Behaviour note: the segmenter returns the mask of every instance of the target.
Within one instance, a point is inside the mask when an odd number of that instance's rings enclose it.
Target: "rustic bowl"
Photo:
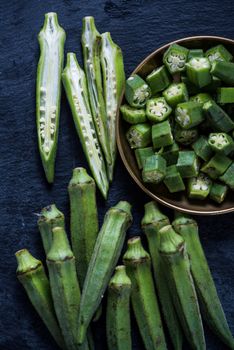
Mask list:
[[[143,184],[141,177],[141,173],[138,169],[133,150],[129,146],[125,135],[128,127],[127,123],[123,121],[119,113],[117,117],[117,142],[120,155],[127,170],[136,183],[142,190],[156,201],[173,209],[188,213],[200,215],[213,215],[222,214],[234,211],[234,196],[231,190],[223,203],[217,204],[208,199],[201,201],[188,199],[185,193],[179,193],[171,194],[164,185]],[[170,45],[177,43],[191,49],[197,48],[201,48],[205,50],[215,45],[222,44],[234,55],[234,40],[221,37],[209,36],[195,36],[193,37],[183,38],[167,44],[157,49],[144,59],[132,73],[139,73],[142,77],[146,77],[155,67],[161,65],[163,54]],[[125,99],[123,95],[121,104],[125,103]]]

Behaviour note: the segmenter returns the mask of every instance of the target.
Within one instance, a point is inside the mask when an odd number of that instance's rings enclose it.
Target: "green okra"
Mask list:
[[[228,185],[231,190],[234,190],[234,162],[232,162],[230,166],[229,166],[225,172],[219,179],[227,185]]]
[[[189,145],[194,142],[195,142],[198,137],[198,130],[197,128],[185,129],[181,128],[177,123],[174,128],[174,135],[175,141],[176,141],[181,144],[187,146],[185,145]]]
[[[179,151],[179,147],[177,143],[175,142],[171,145],[167,146],[163,148],[163,150],[162,154],[161,154],[166,161],[168,166],[171,165],[176,164],[178,157]]]
[[[158,294],[159,299],[162,309],[163,316],[166,324],[168,328],[172,343],[173,343],[174,349],[178,350],[182,348],[183,337],[181,327],[179,323],[178,317],[176,313],[171,295],[166,282],[165,277],[166,272],[164,271],[163,266],[159,252],[159,237],[158,233],[161,228],[169,224],[169,219],[160,211],[156,202],[152,201],[145,204],[145,213],[143,218],[141,222],[141,226],[147,238],[149,250],[152,261],[155,283]]]
[[[218,105],[212,100],[210,100],[203,105],[203,109],[206,114],[207,118],[214,130],[215,131],[219,131],[228,133],[229,132],[234,129],[234,123],[227,113]]]
[[[70,228],[72,245],[72,249],[75,257],[77,274],[80,287],[82,289],[87,271],[89,262],[91,258],[98,233],[98,216],[96,200],[96,190],[95,183],[92,177],[89,176],[84,168],[75,168],[71,179],[69,183],[68,189],[70,201]]]
[[[32,304],[45,324],[59,346],[63,349],[65,349],[65,346],[60,328],[59,327],[54,308],[51,293],[49,282],[47,277],[43,266],[41,262],[32,256],[27,249],[23,249],[16,252],[16,258],[18,263],[17,272],[17,277],[20,282],[23,286]]]
[[[52,184],[54,180],[54,171],[58,137],[60,109],[61,85],[61,76],[63,67],[64,55],[64,45],[66,37],[64,30],[60,27],[56,13],[51,12],[46,14],[43,27],[38,35],[38,39],[40,47],[40,56],[37,70],[36,93],[36,119],[39,150],[47,181]]]
[[[153,147],[157,149],[165,146],[169,146],[173,144],[174,142],[172,133],[171,126],[168,120],[165,120],[165,121],[153,125],[152,128],[152,137]]]
[[[102,154],[101,147],[97,136],[98,132],[95,129],[95,125],[93,121],[90,107],[85,73],[80,67],[74,53],[67,53],[67,63],[62,75],[63,83],[73,116],[74,123],[88,163],[91,171],[99,189],[104,197],[106,199],[109,186],[106,171],[104,158]]]
[[[126,104],[125,104],[121,106],[120,109],[123,119],[127,122],[131,124],[134,124],[143,123],[147,121],[146,114],[144,109],[140,109],[134,108]]]
[[[217,153],[208,161],[209,162],[204,163],[201,169],[201,171],[209,175],[212,179],[216,179],[220,176],[225,173],[225,172],[231,164],[232,162],[232,160],[228,157],[224,155]]]
[[[130,211],[131,207],[128,202],[120,201],[118,204],[111,208],[107,212],[101,229],[98,235],[88,269],[83,288],[80,306],[78,326],[78,339],[79,343],[82,343],[85,337],[87,328],[92,318],[100,303],[111,276],[117,262],[119,258],[124,241],[126,232],[132,221],[132,217]]]
[[[97,30],[95,25],[94,18],[89,16],[83,18],[82,33],[82,39],[81,39],[83,51],[83,55],[84,65],[87,81],[88,90],[90,103],[93,119],[100,144],[101,144],[103,152],[105,156],[107,164],[111,164],[112,161],[110,151],[110,142],[108,136],[107,114],[106,112],[102,85],[101,64],[100,58],[101,40],[101,36]]]
[[[192,276],[190,270],[190,265],[185,243],[184,239],[174,231],[172,227],[169,225],[159,229],[160,249],[159,247],[161,257],[164,265],[167,272],[166,276],[168,284],[180,322],[187,340],[193,349],[198,350],[206,349],[203,327],[195,288]]]
[[[210,73],[210,70],[211,66],[209,61],[208,58],[204,57],[195,57],[190,59],[186,65],[186,70],[188,79],[195,85],[196,85],[200,88],[204,87],[208,85],[212,82],[212,77]]]
[[[221,87],[217,89],[217,102],[221,104],[234,103],[234,87]]]
[[[148,83],[152,93],[152,95],[154,95],[159,92],[167,88],[170,83],[171,79],[167,70],[165,66],[164,65],[159,67],[158,67],[151,72],[146,78],[146,82]]]
[[[108,349],[111,350],[131,350],[132,348],[131,336],[130,315],[130,301],[131,285],[131,281],[127,275],[125,266],[121,265],[115,268],[115,273],[110,282],[108,288],[107,306],[106,321],[106,329]]]
[[[163,62],[171,74],[179,73],[185,70],[186,66],[186,63],[189,51],[188,49],[184,47],[177,44],[172,44],[166,51],[163,56]]]
[[[227,155],[229,155],[233,150],[234,152],[234,142],[231,136],[225,133],[210,133],[209,136],[208,142],[213,151]]]
[[[214,283],[201,243],[199,238],[197,222],[189,216],[184,214],[178,213],[175,218],[172,224],[177,233],[181,235],[185,241],[190,260],[191,271],[195,285],[201,309],[202,314],[207,323],[210,327],[219,337],[222,341],[232,349],[234,349],[234,339],[232,336],[225,317]]]
[[[199,93],[195,95],[191,97],[190,96],[190,101],[196,102],[202,105],[206,102],[212,100],[212,98],[210,94],[208,93]]]
[[[232,86],[234,86],[234,64],[233,62],[219,61],[215,61],[212,65],[211,72],[214,76],[222,80],[223,82]]]
[[[175,116],[176,122],[182,127],[180,128],[188,129],[192,128],[200,124],[204,119],[203,113],[202,110],[202,106],[198,103],[192,101],[188,101],[188,102],[179,103],[176,108],[175,111]]]
[[[172,83],[167,89],[162,92],[164,93],[162,93],[167,102],[170,106],[174,107],[179,103],[185,102],[188,101],[188,92],[185,84],[183,83]]]
[[[170,193],[173,193],[185,190],[185,186],[182,178],[175,164],[167,167],[165,176],[163,180],[164,183]]]
[[[208,161],[212,156],[213,152],[208,142],[208,139],[204,136],[203,135],[199,137],[199,139],[192,144],[192,147],[197,156],[204,160],[204,161]]]
[[[137,148],[141,148],[145,147],[149,145],[151,141],[151,126],[147,123],[139,123],[141,124],[132,125],[128,130],[126,134],[126,137],[128,141],[131,148],[133,149]]]
[[[154,155],[154,151],[152,147],[148,147],[146,148],[139,148],[135,150],[135,155],[138,167],[141,170],[143,167],[147,158]]]
[[[146,350],[164,350],[167,348],[164,335],[160,314],[151,271],[151,262],[149,254],[144,249],[141,243],[140,237],[135,237],[128,240],[128,248],[124,255],[123,260],[126,267],[127,273],[131,280],[132,285],[131,300],[135,316]]]
[[[169,105],[164,97],[156,97],[149,99],[146,103],[146,114],[148,119],[153,122],[161,122],[165,120],[169,116],[172,111],[172,109]]]
[[[219,204],[223,202],[227,194],[228,190],[228,186],[224,184],[218,183],[214,182],[216,183],[213,183],[210,191],[209,196],[211,199]]]
[[[135,74],[131,76],[126,80],[125,95],[126,99],[130,106],[134,107],[135,108],[143,108],[150,97],[151,96],[151,92],[150,88],[146,83],[139,75]]]
[[[198,199],[202,200],[206,198],[208,196],[211,189],[212,183],[211,179],[206,175],[202,173],[199,173],[197,177],[193,177],[188,179],[188,197],[194,199]]]
[[[216,61],[231,61],[233,57],[231,53],[221,44],[207,50],[205,54],[205,56],[209,59],[210,63],[212,63]]]
[[[183,82],[186,86],[187,90],[190,96],[191,95],[198,94],[200,91],[199,87],[195,85],[189,80],[187,76],[181,76],[181,82]],[[206,86],[205,88],[207,88]]]
[[[204,53],[202,49],[190,49],[189,51],[188,58],[188,62],[191,58],[204,57]]]
[[[198,175],[199,169],[199,164],[198,159],[195,153],[196,152],[185,150],[184,151],[180,151],[179,154],[176,166],[178,170],[182,177],[183,178],[188,178],[193,177]]]
[[[156,183],[156,184],[160,183],[163,179],[166,173],[166,162],[164,158],[159,154],[154,154],[154,155],[147,157],[143,166],[142,175],[143,182],[148,183]]]

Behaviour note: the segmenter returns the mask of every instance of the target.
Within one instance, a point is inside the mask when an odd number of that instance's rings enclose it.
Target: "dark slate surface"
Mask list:
[[[27,246],[36,257],[44,258],[36,223],[38,213],[42,207],[55,201],[59,208],[68,214],[68,200],[66,188],[74,166],[87,166],[74,128],[67,102],[63,96],[62,100],[61,123],[56,169],[56,180],[53,187],[49,187],[46,183],[37,150],[35,119],[35,76],[39,52],[37,40],[37,35],[43,22],[44,12],[57,11],[60,23],[67,32],[66,51],[75,51],[81,61],[80,37],[82,16],[95,15],[97,27],[101,31],[111,31],[114,40],[123,48],[127,75],[147,55],[156,48],[172,40],[190,35],[207,34],[220,35],[233,38],[234,7],[231,0],[185,1],[174,0],[160,1],[122,0],[108,1],[36,0],[32,1],[20,0],[0,0],[0,144],[1,150],[0,175],[0,211],[1,225],[0,266],[0,350],[7,350],[51,350],[57,348],[44,326],[34,311],[15,277],[16,264],[14,254],[16,250]],[[198,217],[202,241],[229,324],[234,334],[234,279],[233,273],[234,261],[233,214],[220,217]],[[118,158],[115,180],[111,188],[108,201],[106,203],[98,196],[100,222],[107,208],[121,199],[128,199],[133,205],[134,223],[128,235],[140,234],[139,223],[143,213],[143,205],[148,199],[135,185]],[[104,318],[96,326],[96,340],[98,349],[105,349],[104,334]],[[226,349],[207,329],[207,349]],[[134,324],[133,327],[133,339],[134,349],[144,349]],[[170,215],[171,211],[165,210]]]

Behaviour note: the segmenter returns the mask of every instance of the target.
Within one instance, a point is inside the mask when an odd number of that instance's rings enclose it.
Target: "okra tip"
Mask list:
[[[123,257],[123,260],[125,264],[128,264],[128,262],[131,264],[140,263],[143,261],[151,259],[148,253],[145,250],[142,245],[140,236],[136,236],[134,237],[129,239],[127,243],[127,250]]]
[[[120,265],[115,268],[115,272],[111,280],[110,281],[109,285],[110,287],[114,286],[118,286],[127,285],[131,286],[131,281],[129,277],[127,276],[126,272],[126,268],[124,265]]]
[[[174,214],[174,220],[172,224],[173,227],[176,227],[178,225],[185,225],[192,224],[197,225],[195,220],[188,214],[183,213],[181,212],[175,211]]]
[[[121,201],[117,203],[114,207],[114,208],[119,210],[125,212],[131,216],[131,204],[126,201]]]
[[[184,240],[181,236],[176,233],[171,225],[167,225],[160,229],[159,232],[160,241],[159,250],[161,253],[167,255],[174,254],[182,249],[184,245]]]
[[[69,184],[69,185],[73,186],[71,185],[86,183],[95,183],[92,177],[88,175],[88,174],[85,168],[81,167],[76,167],[78,168],[74,168],[73,171],[72,177]]]
[[[50,261],[61,261],[73,258],[74,256],[70,248],[70,245],[64,228],[62,227],[56,227],[52,229],[52,233],[53,239],[51,247],[47,255],[47,260]]]
[[[165,220],[169,223],[169,219],[161,212],[156,202],[155,201],[151,201],[147,203],[146,203],[144,207],[145,209],[145,213],[141,223],[142,225],[142,226],[153,223],[154,221],[158,221]]]
[[[82,30],[84,31],[88,30],[86,31],[97,31],[95,24],[95,21],[93,16],[85,16],[84,18],[83,16],[82,23]]]
[[[18,251],[15,254],[18,265],[17,270],[17,275],[25,273],[31,270],[35,270],[41,263],[40,261],[33,257],[27,249],[22,249]]]

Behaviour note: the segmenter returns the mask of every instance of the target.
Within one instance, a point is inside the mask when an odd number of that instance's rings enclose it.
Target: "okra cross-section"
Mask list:
[[[172,165],[166,168],[166,174],[163,180],[164,182],[164,183],[169,191],[169,192],[173,193],[185,190],[185,186],[182,178],[180,174],[177,169],[176,165]]]
[[[163,59],[163,61],[170,73],[173,74],[178,73],[185,70],[185,65],[189,51],[188,49],[179,45],[175,44],[172,44],[167,50],[164,54]]]
[[[183,145],[189,145],[195,141],[197,139],[198,135],[198,130],[197,128],[187,129],[182,129],[179,125],[175,125],[174,130],[174,137],[177,142]]]
[[[189,198],[198,199],[205,199],[208,195],[210,191],[212,183],[212,182],[207,175],[200,173],[197,177],[193,177],[188,180],[188,194]]]
[[[160,147],[172,145],[174,141],[173,142],[173,137],[170,124],[168,120],[165,121],[152,126],[152,135],[153,147],[156,148],[160,148]]]
[[[167,102],[170,106],[174,107],[179,103],[185,102],[188,101],[188,92],[185,84],[183,83],[173,83],[165,90],[162,93]]]
[[[126,104],[125,104],[120,107],[120,109],[121,113],[124,120],[130,124],[134,124],[143,123],[147,121],[145,109],[140,109],[134,108]]]
[[[181,174],[182,178],[188,178],[193,177],[198,175],[199,169],[199,164],[198,159],[194,151],[180,151],[179,153],[178,160],[176,165],[179,172]]]
[[[222,175],[232,163],[231,159],[224,155],[216,153],[208,162],[205,163],[201,169],[201,171],[207,174],[213,179],[215,179]]]
[[[171,80],[168,72],[165,66],[164,65],[159,67],[158,67],[151,72],[146,78],[146,81],[150,87],[151,91],[153,95],[167,88],[170,83]]]
[[[139,124],[131,126],[126,135],[128,141],[130,146],[132,149],[137,148],[145,147],[149,145],[151,141],[151,127],[150,125],[146,123],[141,123],[143,124]]]
[[[156,183],[156,184],[162,181],[166,173],[166,162],[164,158],[158,154],[154,155],[153,155],[146,158],[143,168],[142,175],[143,182]]]
[[[219,106],[212,100],[207,102],[203,105],[203,110],[205,111],[207,118],[211,125],[214,130],[215,131],[228,132],[234,129],[234,123],[227,113]]]
[[[212,63],[216,61],[231,61],[233,57],[231,53],[221,44],[207,50],[205,54],[205,56],[209,59],[210,63]]]
[[[175,110],[175,118],[177,122],[181,127],[185,129],[189,129],[194,127],[200,124],[203,120],[204,119],[201,105],[195,102],[190,101],[178,104]]]
[[[40,47],[40,57],[37,71],[36,94],[36,105],[37,125],[39,149],[46,177],[48,182],[52,183],[54,179],[54,169],[58,138],[60,107],[61,85],[61,76],[63,67],[64,53],[64,45],[66,36],[64,31],[58,23],[57,14],[52,12],[46,14],[44,24],[38,36],[38,39]]]
[[[135,74],[131,76],[126,80],[125,95],[126,99],[130,106],[138,108],[140,108],[144,106],[151,95],[151,91],[149,86],[147,84],[139,75]]]
[[[230,153],[234,150],[234,144],[233,140],[231,136],[225,133],[211,133],[209,136],[208,142],[210,146],[215,152],[222,153],[226,155],[227,155]]]
[[[211,65],[208,59],[204,57],[199,58],[198,56],[197,58],[193,58],[189,60],[189,61],[186,65],[186,69],[187,75],[190,81],[194,84],[201,88],[211,83],[212,79],[210,72]]]
[[[157,98],[153,98],[148,100],[146,106],[146,114],[148,119],[153,122],[160,122],[164,120],[169,116],[172,111],[172,108],[169,106],[164,97],[161,97]]]

